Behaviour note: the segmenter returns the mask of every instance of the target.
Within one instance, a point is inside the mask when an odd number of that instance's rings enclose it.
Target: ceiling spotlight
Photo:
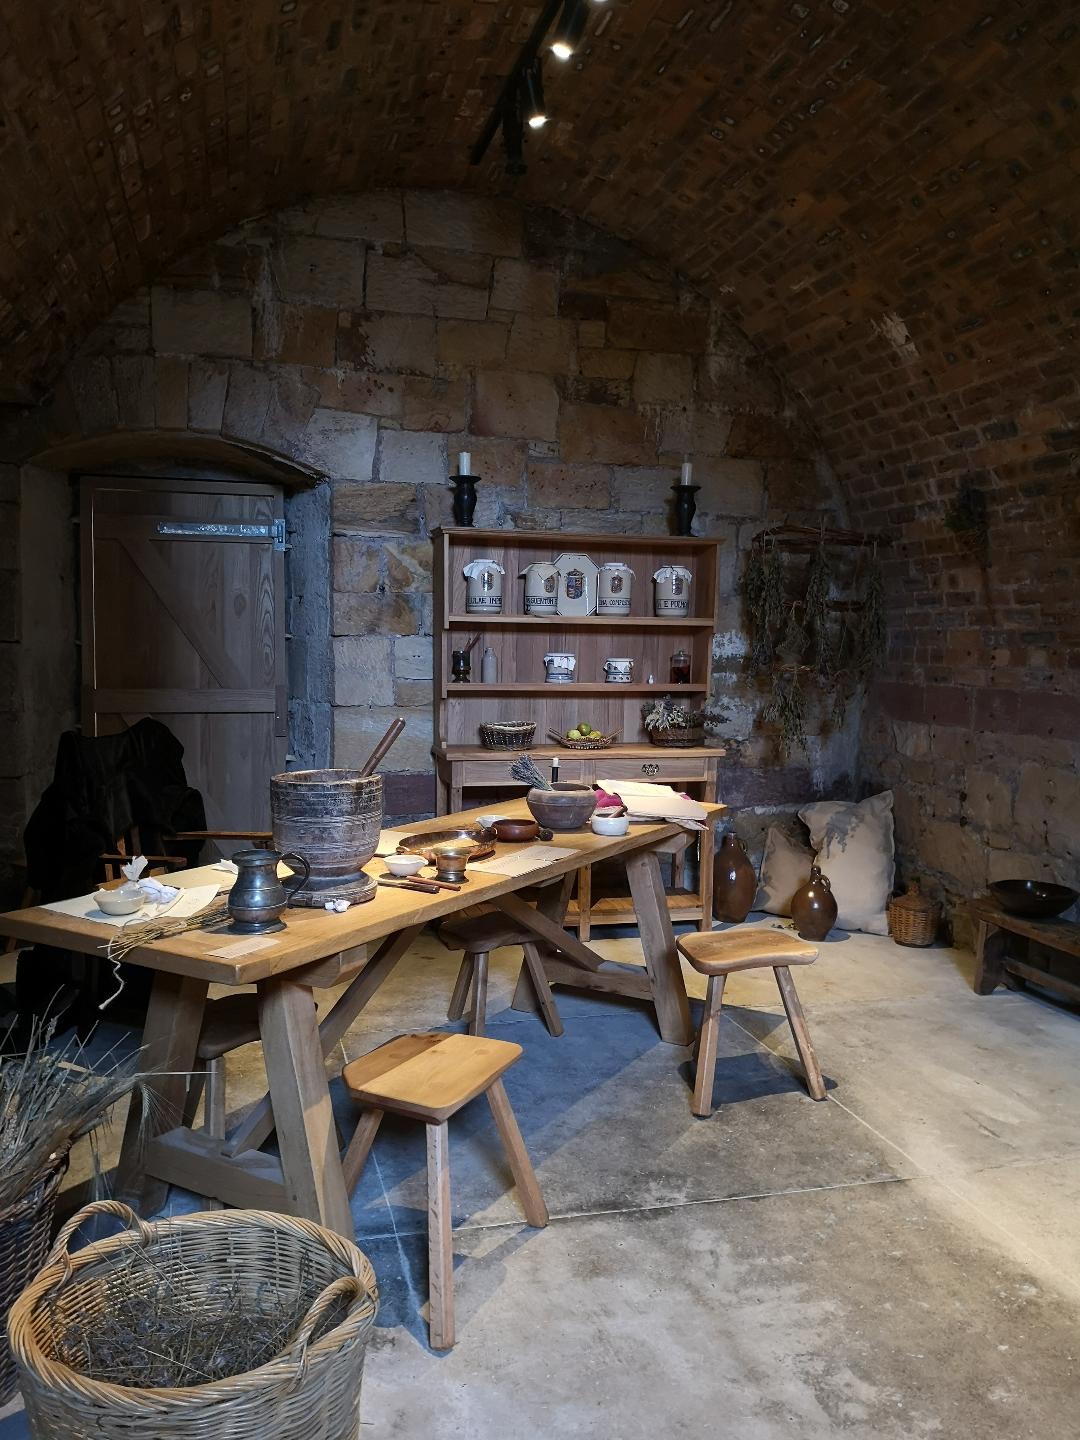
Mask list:
[[[523,115],[530,128],[537,130],[546,124],[548,119],[544,102],[542,71],[540,62],[537,58],[522,74],[523,87],[522,102]]]
[[[564,0],[563,11],[550,42],[551,52],[561,61],[567,61],[573,56],[585,31],[587,14],[584,0]]]

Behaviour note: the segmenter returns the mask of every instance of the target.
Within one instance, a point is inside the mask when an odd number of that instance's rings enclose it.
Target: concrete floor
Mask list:
[[[423,1128],[385,1123],[353,1203],[358,1236],[378,1275],[383,1301],[369,1353],[364,1390],[364,1433],[383,1436],[562,1437],[775,1440],[1068,1437],[1079,1433],[1080,1261],[1080,1017],[1027,994],[972,995],[969,955],[944,949],[906,950],[876,937],[838,936],[797,980],[830,1092],[826,1104],[811,1103],[789,1066],[793,1050],[770,972],[729,980],[712,1119],[689,1115],[688,1053],[662,1044],[644,1007],[559,994],[567,1034],[553,1041],[538,1020],[509,1011],[517,951],[493,956],[489,1030],[526,1046],[506,1082],[553,1218],[545,1232],[523,1226],[486,1105],[480,1101],[451,1123],[458,1341],[452,1353],[431,1353],[427,1341]],[[346,1039],[350,1057],[407,1028],[441,1026],[457,960],[425,936]],[[230,1063],[230,1105],[241,1106],[259,1087],[259,1052],[253,1046]],[[609,957],[641,963],[636,939],[598,940]],[[26,1435],[21,1414],[0,1418],[0,1440]],[[174,1193],[171,1208],[193,1208],[194,1198]]]

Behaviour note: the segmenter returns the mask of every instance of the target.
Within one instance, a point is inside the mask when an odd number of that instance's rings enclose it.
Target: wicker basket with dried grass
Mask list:
[[[358,1440],[359,1400],[366,1343],[379,1305],[375,1278],[367,1259],[353,1243],[309,1221],[269,1212],[234,1210],[185,1215],[146,1224],[119,1202],[103,1201],[88,1205],[63,1227],[45,1266],[12,1307],[8,1331],[34,1440],[99,1440],[103,1435],[133,1440]],[[69,1254],[69,1242],[84,1220],[104,1213],[121,1219],[130,1229]]]

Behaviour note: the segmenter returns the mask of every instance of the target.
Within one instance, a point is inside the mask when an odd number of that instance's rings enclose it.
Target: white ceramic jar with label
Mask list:
[[[633,660],[628,657],[609,657],[604,663],[603,667],[606,682],[616,684],[628,684],[632,682],[633,676]]]
[[[544,656],[547,683],[572,683],[576,664],[576,655],[565,652],[552,652]]]
[[[656,617],[671,618],[680,618],[688,616],[690,607],[690,587],[692,576],[690,569],[679,565],[666,565],[659,568],[653,575],[655,586],[654,608]]]
[[[524,602],[524,610],[526,615],[555,616],[556,610],[559,578],[557,566],[546,562],[533,562],[520,573],[520,577],[525,579]]]
[[[469,562],[462,570],[467,580],[466,603],[466,613],[497,615],[502,613],[504,568],[497,562],[487,557]]]
[[[620,562],[606,562],[599,567],[597,613],[601,615],[616,616],[628,616],[631,612],[632,588],[634,573],[630,567]]]

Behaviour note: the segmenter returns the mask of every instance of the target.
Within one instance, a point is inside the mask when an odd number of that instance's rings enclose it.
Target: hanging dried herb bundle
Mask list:
[[[832,570],[825,544],[820,542],[810,563],[804,609],[804,620],[812,645],[810,663],[820,677],[826,678],[832,674],[835,664],[835,649],[831,625],[832,619],[828,603],[832,580]]]
[[[762,713],[762,719],[779,727],[781,747],[789,757],[797,747],[807,754],[805,727],[805,715],[798,669],[779,671],[774,675],[771,698]]]
[[[763,668],[771,664],[775,656],[777,633],[784,620],[787,610],[782,559],[777,545],[770,543],[767,549],[762,545],[755,545],[752,549],[744,582],[744,596],[751,629],[751,661],[755,667]]]
[[[868,567],[862,594],[857,629],[854,639],[852,663],[851,667],[861,681],[866,681],[884,661],[887,653],[887,623],[885,609],[885,596],[883,575],[874,555]]]
[[[810,637],[800,621],[798,612],[799,608],[798,603],[792,603],[784,630],[776,649],[781,660],[790,664],[797,664],[801,661],[808,646]]]

